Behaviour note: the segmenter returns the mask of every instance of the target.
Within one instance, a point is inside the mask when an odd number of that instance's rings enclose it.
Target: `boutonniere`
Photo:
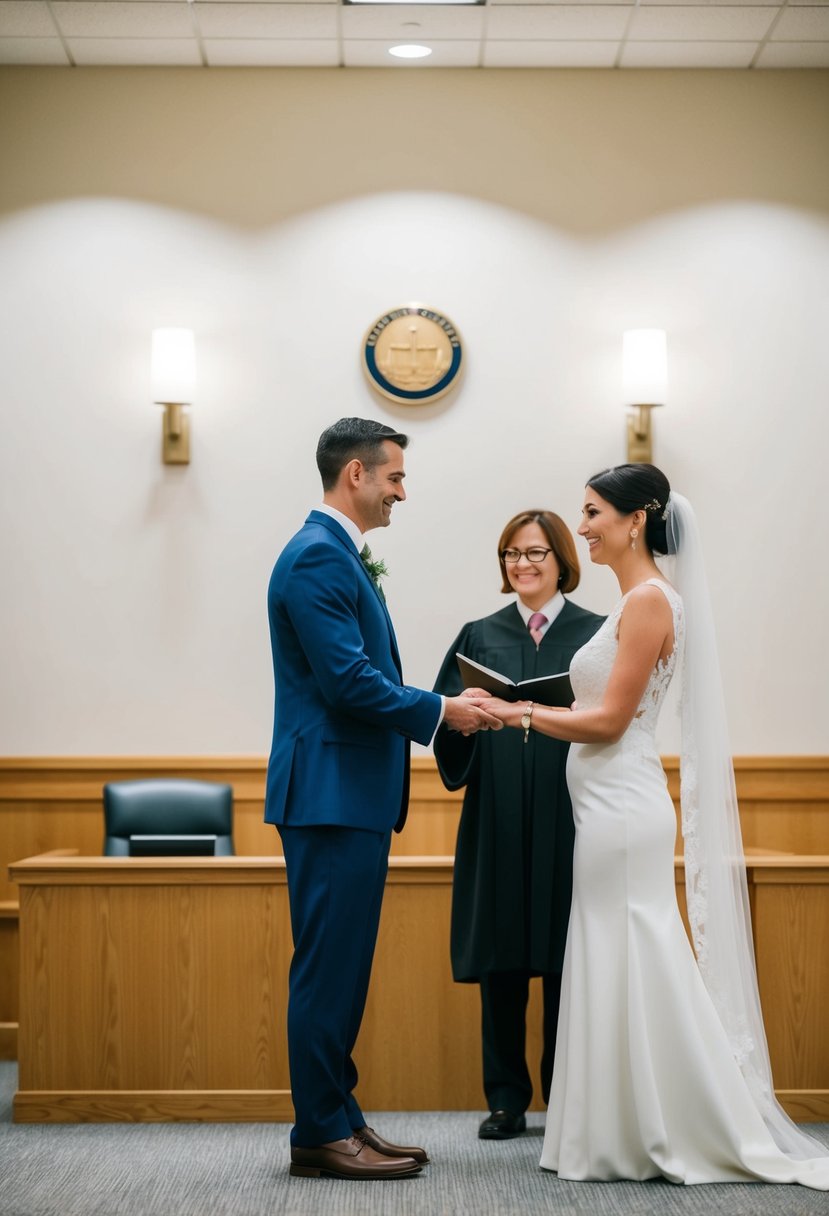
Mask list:
[[[382,598],[386,599],[380,585],[380,579],[388,575],[388,570],[383,559],[373,559],[371,553],[370,549],[366,543],[360,554],[361,559],[366,570]]]

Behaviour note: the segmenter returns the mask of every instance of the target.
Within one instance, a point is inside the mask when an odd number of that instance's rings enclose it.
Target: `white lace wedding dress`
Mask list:
[[[672,608],[675,644],[671,656],[654,671],[636,715],[619,743],[571,745],[567,773],[576,824],[573,901],[565,957],[557,1047],[541,1166],[571,1180],[645,1179],[661,1175],[683,1184],[736,1181],[799,1182],[822,1189],[829,1189],[829,1158],[798,1162],[785,1156],[775,1144],[753,1100],[701,976],[678,911],[674,881],[675,814],[654,738],[656,721],[683,647],[683,607],[677,591],[658,578],[650,581],[664,592]],[[571,677],[578,706],[586,709],[601,702],[616,655],[618,624],[626,601],[623,597],[597,634],[573,657]]]

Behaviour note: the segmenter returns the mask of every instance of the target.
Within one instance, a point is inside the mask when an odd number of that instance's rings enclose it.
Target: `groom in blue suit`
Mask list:
[[[405,500],[403,454],[408,437],[374,421],[346,417],[321,435],[316,453],[325,499],[281,553],[269,582],[268,603],[276,689],[274,734],[267,778],[265,818],[279,829],[285,855],[294,947],[289,983],[288,1036],[291,1082],[296,1121],[291,1134],[291,1173],[365,1178],[402,1177],[417,1173],[428,1158],[423,1148],[392,1145],[368,1127],[353,1092],[358,1076],[352,1057],[366,999],[386,874],[391,830],[401,831],[407,812],[410,740],[429,744],[440,722],[465,733],[500,725],[468,697],[447,698],[403,684],[399,651],[375,565],[364,547],[364,532],[389,524],[393,504]]]

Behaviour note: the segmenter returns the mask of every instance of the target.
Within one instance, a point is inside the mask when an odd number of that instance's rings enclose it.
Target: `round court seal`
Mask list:
[[[395,402],[406,404],[430,403],[447,392],[457,380],[462,368],[463,355],[460,335],[450,320],[442,314],[429,308],[414,304],[394,309],[379,317],[366,333],[363,344],[363,365],[369,380],[378,391]]]

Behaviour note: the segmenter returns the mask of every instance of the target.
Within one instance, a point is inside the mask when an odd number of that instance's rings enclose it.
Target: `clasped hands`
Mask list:
[[[444,719],[447,726],[468,736],[480,730],[500,730],[505,725],[510,714],[514,715],[515,706],[492,696],[483,689],[469,688],[457,697],[447,698]]]

